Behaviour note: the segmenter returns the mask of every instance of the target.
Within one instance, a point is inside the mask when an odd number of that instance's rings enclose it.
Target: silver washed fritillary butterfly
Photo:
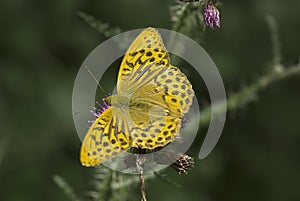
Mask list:
[[[159,147],[163,147],[173,141],[181,126],[181,119],[185,113],[187,113],[191,105],[194,94],[191,84],[185,75],[176,67],[171,65],[168,53],[164,45],[161,37],[157,30],[153,28],[147,28],[141,33],[135,39],[128,49],[122,61],[118,75],[117,88],[117,93],[105,99],[107,104],[90,127],[87,132],[81,147],[80,158],[82,166],[94,166],[100,164],[130,148],[139,148],[152,150]]]

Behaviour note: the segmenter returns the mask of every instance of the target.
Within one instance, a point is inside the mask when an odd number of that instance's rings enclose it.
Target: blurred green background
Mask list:
[[[52,179],[53,174],[60,174],[72,185],[77,193],[83,197],[87,191],[92,189],[93,168],[81,168],[78,157],[81,143],[74,128],[71,108],[73,83],[78,70],[86,56],[99,44],[107,38],[92,28],[76,15],[77,11],[84,11],[113,26],[119,26],[123,31],[151,26],[161,28],[172,29],[168,7],[177,3],[172,0],[161,0],[141,1],[133,0],[97,1],[63,0],[41,1],[1,0],[0,5],[0,125],[0,201],[70,200],[55,184]],[[241,201],[253,200],[262,201],[289,201],[300,200],[300,126],[299,122],[300,96],[300,74],[287,79],[279,81],[260,92],[256,102],[236,111],[229,112],[223,134],[217,146],[211,154],[203,160],[196,159],[206,128],[199,131],[199,137],[188,153],[195,158],[196,166],[187,175],[179,176],[174,172],[166,172],[172,180],[183,186],[178,188],[157,179],[145,182],[149,199],[166,201],[179,200],[211,201],[216,200]],[[269,29],[265,19],[267,15],[272,15],[278,23],[283,62],[287,66],[297,63],[300,52],[299,40],[300,32],[300,0],[279,1],[273,0],[223,1],[220,8],[221,16],[221,28],[215,30],[207,29],[202,35],[202,45],[210,55],[218,67],[229,95],[242,89],[242,85],[251,83],[260,75],[268,71],[271,66],[272,56],[272,48]],[[132,191],[135,200],[140,200],[140,193],[137,189]],[[203,94],[203,99],[208,99],[207,94]]]

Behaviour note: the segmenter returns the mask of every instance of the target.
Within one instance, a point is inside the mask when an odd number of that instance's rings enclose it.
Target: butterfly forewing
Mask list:
[[[82,165],[87,166],[94,166],[104,162],[111,158],[120,154],[129,148],[129,134],[128,136],[129,129],[125,119],[123,118],[123,114],[119,112],[118,108],[114,109],[113,107],[110,107],[98,117],[89,129],[84,139],[83,144],[81,148],[81,153],[80,158]]]
[[[165,65],[165,66],[169,65],[169,56],[167,51],[163,44],[162,39],[160,35],[156,29],[152,28],[148,28],[140,34],[136,38],[128,49],[122,61],[119,72],[118,77],[118,81],[117,85],[118,93],[126,92],[128,93],[132,92],[136,89],[142,84],[140,78],[138,82],[138,77],[139,77],[145,74],[145,73],[150,74],[149,69],[153,70],[155,66]]]

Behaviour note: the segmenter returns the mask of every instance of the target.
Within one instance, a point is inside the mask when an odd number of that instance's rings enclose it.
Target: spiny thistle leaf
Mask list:
[[[64,191],[63,192],[71,199],[69,200],[76,201],[81,201],[75,193],[73,189],[62,177],[58,175],[54,175],[53,178],[53,180],[60,189]]]
[[[194,40],[198,42],[201,42],[201,38],[203,31],[204,23],[203,25],[202,5],[198,2],[190,2],[186,3],[177,3],[176,5],[169,7],[171,20],[173,25],[172,26],[172,30],[179,32],[190,37]]]
[[[183,3],[185,4],[179,3],[170,7],[170,12],[171,20],[173,23],[173,29],[174,31],[178,31],[182,33],[187,33],[193,27],[201,26],[202,22],[202,6],[200,3],[196,2],[197,3],[192,2],[190,3]]]
[[[106,37],[111,37],[120,33],[121,33],[121,29],[117,27],[112,27],[107,23],[105,23],[95,19],[96,18],[91,15],[87,14],[83,12],[78,12],[78,16],[80,17],[88,24],[92,27],[96,29],[97,31],[101,33]]]
[[[96,172],[95,177],[94,175],[93,185],[95,186],[95,190],[94,190],[88,193],[92,198],[93,201],[111,201],[128,200],[128,196],[129,186],[122,185],[122,187],[123,188],[116,188],[116,186],[120,186],[125,182],[123,181],[127,181],[131,180],[129,179],[131,175],[127,175],[123,174],[117,172],[104,167],[98,167],[100,168],[95,168]]]

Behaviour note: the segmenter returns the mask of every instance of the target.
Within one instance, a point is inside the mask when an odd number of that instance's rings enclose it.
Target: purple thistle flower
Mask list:
[[[92,115],[97,118],[105,111],[111,106],[109,105],[108,104],[105,100],[106,99],[102,99],[103,103],[104,104],[102,104],[97,101],[96,100],[97,107],[93,107],[93,110],[91,110]],[[93,124],[95,120],[90,120],[92,121],[88,121],[89,125]]]
[[[203,7],[203,18],[205,25],[210,27],[213,28],[215,27],[213,26],[220,28],[220,23],[219,10],[214,5],[210,4],[205,4]]]

